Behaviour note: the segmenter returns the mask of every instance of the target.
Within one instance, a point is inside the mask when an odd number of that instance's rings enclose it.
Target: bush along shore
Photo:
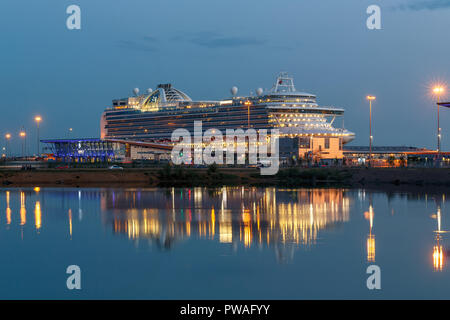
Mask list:
[[[158,186],[165,187],[201,186],[237,185],[242,183],[240,177],[234,174],[225,173],[218,169],[217,165],[212,164],[205,170],[191,170],[183,166],[175,166],[167,165],[160,169],[157,175],[159,181]]]
[[[149,187],[183,187],[204,186],[208,187],[245,185],[252,186],[306,187],[334,186],[339,187],[364,187],[374,185],[385,185],[396,186],[405,185],[450,187],[450,168],[367,168],[361,167],[353,168],[345,167],[323,168],[303,168],[297,167],[281,168],[276,175],[266,176],[260,174],[259,168],[243,168],[221,167],[214,165],[203,168],[198,168],[186,166],[175,166],[167,164],[161,167],[147,168],[131,168],[120,170],[113,170],[94,168],[72,168],[63,170],[55,169],[40,169],[31,171],[11,170],[0,170],[0,182],[4,187],[37,186],[98,187]]]

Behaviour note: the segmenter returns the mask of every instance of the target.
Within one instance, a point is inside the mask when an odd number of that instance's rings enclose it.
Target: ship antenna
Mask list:
[[[281,72],[277,78],[277,80],[273,88],[272,87],[272,91],[277,92],[296,92],[296,87],[295,89],[293,78],[288,76],[287,72]]]

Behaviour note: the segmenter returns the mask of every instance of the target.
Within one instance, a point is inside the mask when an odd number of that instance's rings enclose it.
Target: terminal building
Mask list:
[[[433,150],[408,146],[378,146],[372,147],[372,153],[368,146],[346,146],[343,151],[345,164],[351,166],[356,166],[367,165],[371,155],[372,157],[372,166],[383,167],[416,166],[435,166],[439,156],[441,164],[448,165],[450,164],[450,152],[438,152],[437,150]]]
[[[65,162],[82,162],[86,163],[107,162],[129,162],[133,160],[148,160],[161,161],[169,160],[172,147],[168,145],[145,142],[141,142],[128,140],[110,139],[85,138],[83,139],[66,139],[40,140],[46,145],[45,149],[47,154],[51,155],[54,160]]]

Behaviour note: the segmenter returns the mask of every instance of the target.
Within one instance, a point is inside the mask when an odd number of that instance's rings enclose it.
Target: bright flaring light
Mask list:
[[[7,133],[5,136],[5,138],[9,140],[11,138],[11,134]]]
[[[445,92],[445,87],[440,85],[438,86],[433,87],[433,93],[437,95],[440,95]]]
[[[36,116],[35,119],[35,121],[39,123],[42,119],[40,116]]]
[[[26,132],[22,131],[19,133],[20,137],[25,137],[26,136]]]
[[[374,100],[377,98],[374,96],[369,95],[365,98],[368,100]]]

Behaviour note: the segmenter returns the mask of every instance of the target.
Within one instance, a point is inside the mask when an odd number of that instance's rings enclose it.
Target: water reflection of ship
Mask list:
[[[102,218],[104,223],[111,224],[114,233],[123,234],[136,241],[147,239],[162,249],[170,249],[177,240],[194,237],[212,239],[217,239],[222,243],[230,243],[235,250],[240,245],[250,247],[254,245],[274,247],[279,260],[292,257],[294,248],[301,245],[308,246],[316,243],[319,231],[332,227],[349,220],[349,200],[342,189],[326,189],[278,190],[274,188],[261,189],[257,188],[228,187],[214,190],[201,188],[185,189],[168,189],[164,192],[159,189],[107,191],[102,193],[101,200]]]

